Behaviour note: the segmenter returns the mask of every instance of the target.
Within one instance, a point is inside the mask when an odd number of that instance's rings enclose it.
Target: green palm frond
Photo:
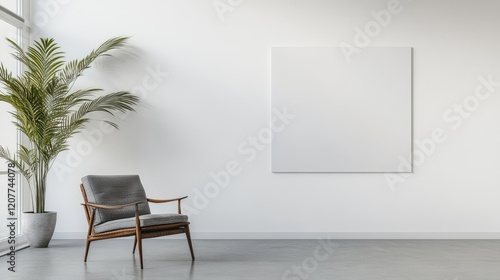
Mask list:
[[[139,100],[137,96],[125,91],[110,93],[101,95],[103,90],[98,88],[83,89],[72,91],[73,84],[94,61],[100,57],[109,55],[112,51],[125,45],[128,38],[124,37],[118,37],[109,39],[82,59],[65,62],[64,54],[54,40],[42,38],[25,50],[13,41],[7,39],[14,50],[13,56],[17,58],[25,67],[25,72],[16,78],[3,64],[0,64],[0,83],[5,89],[0,92],[0,102],[6,102],[14,108],[10,113],[14,119],[14,123],[18,128],[30,141],[28,146],[20,145],[19,151],[14,156],[10,155],[9,151],[0,146],[0,157],[14,163],[24,177],[28,180],[33,196],[34,212],[44,212],[46,178],[50,165],[60,152],[68,149],[68,140],[83,129],[88,122],[92,120],[90,114],[98,112],[102,112],[112,115],[118,112],[124,112],[133,111]],[[119,126],[112,121],[104,120],[117,128]]]
[[[111,50],[119,48],[125,45],[129,37],[115,37],[117,38],[112,38],[103,43],[103,44],[84,58],[80,60],[75,60],[68,62],[64,68],[61,72],[61,77],[64,81],[64,83],[69,85],[73,83],[82,73],[85,69],[89,68],[91,63],[100,56],[104,56],[108,55]]]

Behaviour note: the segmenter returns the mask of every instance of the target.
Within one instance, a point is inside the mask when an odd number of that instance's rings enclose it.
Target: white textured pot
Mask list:
[[[22,226],[24,234],[26,235],[31,247],[38,248],[43,248],[47,247],[52,237],[55,228],[57,217],[57,212],[34,213],[32,212],[24,212],[22,218]]]

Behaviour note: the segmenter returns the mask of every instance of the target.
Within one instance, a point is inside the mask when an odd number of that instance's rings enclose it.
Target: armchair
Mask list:
[[[168,199],[157,199],[147,198],[145,192],[138,175],[90,175],[83,178],[80,186],[84,201],[83,205],[88,224],[88,228],[84,261],[86,262],[91,241],[130,236],[135,236],[133,254],[138,246],[141,270],[143,267],[142,239],[185,233],[188,243],[192,259],[195,259],[192,246],[187,215],[181,214],[181,201],[187,197]],[[165,203],[177,201],[178,213],[160,214],[151,214],[149,203]]]

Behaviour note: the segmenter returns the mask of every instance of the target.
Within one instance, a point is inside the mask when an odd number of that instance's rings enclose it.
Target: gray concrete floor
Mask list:
[[[191,261],[186,240],[166,239],[149,239],[144,241],[144,271],[140,269],[137,255],[131,253],[133,240],[129,239],[95,241],[91,246],[88,263],[83,262],[84,240],[52,240],[49,248],[41,249],[28,248],[17,252],[16,273],[9,272],[6,256],[0,257],[0,279],[48,279],[52,280],[103,279],[129,280],[134,279],[202,279],[206,280],[221,279],[297,280],[302,279],[376,280],[380,279],[409,280],[449,280],[500,279],[500,241],[494,240],[326,240],[322,241],[314,240],[193,240],[197,261]]]

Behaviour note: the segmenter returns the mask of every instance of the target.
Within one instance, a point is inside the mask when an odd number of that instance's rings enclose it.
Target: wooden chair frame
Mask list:
[[[89,250],[90,244],[93,241],[130,236],[135,236],[133,250],[132,254],[135,254],[136,246],[138,246],[141,270],[143,268],[142,239],[185,233],[193,262],[195,260],[189,228],[189,222],[153,226],[141,227],[138,209],[138,205],[145,202],[138,202],[121,205],[105,205],[88,202],[87,196],[83,184],[81,184],[80,187],[84,200],[82,204],[88,223],[88,229],[86,241],[86,246],[84,260],[86,263]],[[94,218],[96,209],[106,209],[110,210],[123,208],[135,205],[135,216],[136,226],[131,228],[127,228],[108,231],[100,233],[96,233],[94,230]],[[181,200],[187,198],[187,196],[183,197],[170,199],[155,199],[147,198],[147,202],[156,203],[165,203],[177,201],[178,203],[178,214],[181,214]]]

